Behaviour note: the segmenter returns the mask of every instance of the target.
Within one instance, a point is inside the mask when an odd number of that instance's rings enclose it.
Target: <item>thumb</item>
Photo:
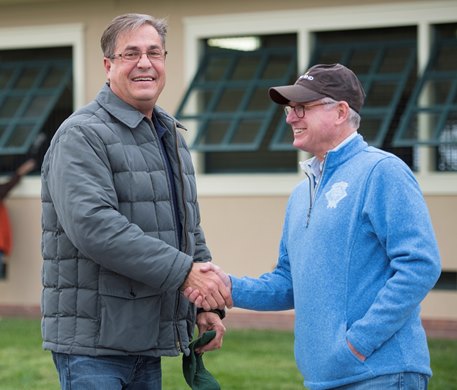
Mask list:
[[[202,272],[217,271],[217,270],[219,267],[210,262],[206,262],[200,267],[200,271]]]

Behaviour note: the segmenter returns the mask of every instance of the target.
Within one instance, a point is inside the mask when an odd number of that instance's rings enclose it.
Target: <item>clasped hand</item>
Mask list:
[[[231,294],[231,281],[228,275],[223,272],[221,268],[214,264],[209,262],[203,263],[193,263],[192,269],[182,287],[183,292],[186,298],[200,308],[202,308],[206,311],[217,309],[232,308],[233,304]]]

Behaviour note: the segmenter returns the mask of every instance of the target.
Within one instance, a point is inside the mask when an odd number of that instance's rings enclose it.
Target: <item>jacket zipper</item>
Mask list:
[[[176,331],[176,347],[178,351],[179,352],[183,352],[182,343],[178,326],[178,322],[177,317],[180,299],[180,294],[181,293],[177,292],[176,297],[175,313],[174,320],[174,324]]]
[[[179,153],[178,136],[178,132],[177,127],[175,122],[175,132],[174,136],[175,140],[175,150],[178,162],[179,167],[178,168],[180,180],[183,185],[181,186],[182,190],[181,203],[182,201],[182,211],[184,216],[182,226],[183,235],[182,236],[182,241],[183,251],[187,254],[188,246],[188,239],[186,227],[187,225],[187,212],[184,193],[185,189],[184,180],[184,175],[182,169],[183,166],[180,154]],[[179,352],[182,352],[183,350],[181,337],[178,326],[178,321],[177,316],[179,307],[180,299],[180,294],[178,291],[176,295],[177,296],[176,300],[175,315],[174,323],[175,325],[177,337],[176,346]]]
[[[324,159],[324,162],[322,168],[322,172],[318,183],[315,187],[315,180],[312,174],[307,171],[305,171],[306,176],[308,177],[309,183],[309,189],[310,203],[308,211],[307,216],[306,228],[308,228],[314,203],[321,183],[323,179],[325,168],[327,156],[327,154]]]
[[[314,188],[314,180],[308,172],[305,172],[306,176],[308,177],[309,183],[309,200],[310,198],[309,206],[307,214],[306,228],[308,228],[310,221],[311,214],[313,206],[314,197],[315,193]]]
[[[186,228],[187,224],[187,211],[185,201],[184,193],[185,189],[184,180],[184,175],[182,169],[182,162],[181,157],[179,153],[179,149],[177,132],[178,132],[177,128],[175,123],[175,150],[176,154],[179,164],[179,174],[181,182],[183,183],[182,188],[182,194],[181,198],[182,206],[182,211],[184,215],[183,226],[182,225],[183,231],[183,238],[182,236],[183,244],[183,251],[187,254],[188,246],[188,240]]]
[[[176,301],[173,321],[176,332],[176,347],[179,353],[183,351],[181,338],[178,326],[178,321],[177,317],[180,300],[180,294],[178,290],[176,293]],[[183,246],[185,252],[188,245],[188,240],[186,232],[187,213],[185,205],[184,194],[185,187],[184,184],[181,186],[183,194],[181,198],[182,204],[182,211],[184,215],[183,228]],[[178,161],[179,169],[178,169],[181,182],[184,183],[183,177],[182,166],[182,161],[179,152],[176,122],[175,125],[175,134],[173,135],[175,139],[175,148],[176,154]],[[165,160],[165,156],[163,156],[162,150],[159,145],[159,151],[162,157],[163,162],[166,164]],[[176,231],[176,237],[178,243],[179,241],[179,235]],[[169,190],[171,194],[171,183],[169,183]],[[150,119],[151,126],[154,127],[152,122]],[[179,229],[179,226],[176,226],[176,229]],[[161,141],[157,139],[157,142],[161,142]],[[175,212],[172,206],[173,213]],[[167,176],[167,183],[169,180]]]

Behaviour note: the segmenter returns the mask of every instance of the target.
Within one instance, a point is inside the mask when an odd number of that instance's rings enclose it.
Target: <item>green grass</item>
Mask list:
[[[205,366],[218,380],[223,390],[303,390],[302,379],[295,365],[293,354],[293,336],[292,332],[255,330],[229,330],[225,335],[223,350],[205,353],[204,358]],[[41,350],[40,321],[35,320],[0,318],[0,389],[5,390],[59,390],[57,374],[53,365],[50,353]],[[457,340],[438,340],[432,339],[429,343],[431,352],[434,375],[430,383],[429,390],[457,390]],[[181,358],[163,358],[163,390],[189,390],[182,375],[181,366]]]

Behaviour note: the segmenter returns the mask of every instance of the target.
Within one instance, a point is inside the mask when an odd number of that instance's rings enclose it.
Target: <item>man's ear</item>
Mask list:
[[[337,119],[338,123],[342,123],[347,120],[348,116],[349,116],[350,108],[347,102],[343,101],[339,101],[341,102],[338,102],[337,111],[338,116]]]
[[[111,60],[105,57],[104,58],[103,63],[105,71],[105,72],[107,79],[108,83],[110,80],[110,72],[112,64]]]

